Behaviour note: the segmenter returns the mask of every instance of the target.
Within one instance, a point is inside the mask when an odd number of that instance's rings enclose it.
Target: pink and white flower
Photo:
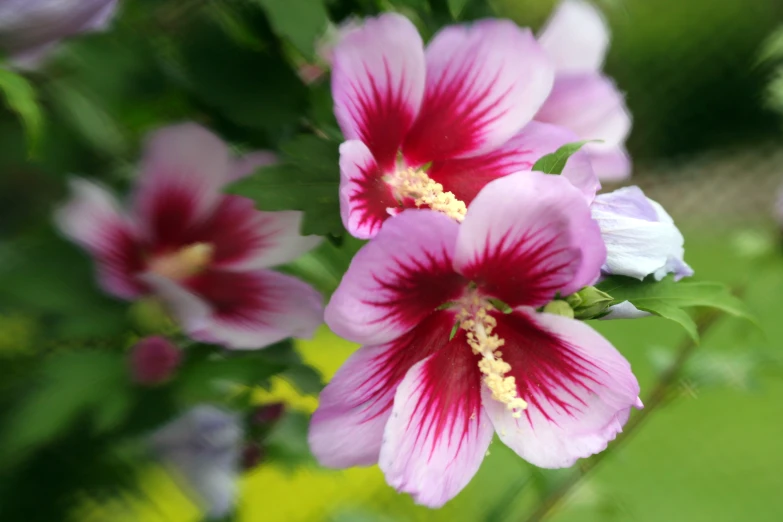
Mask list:
[[[478,470],[494,434],[523,458],[538,466],[552,468],[571,466],[576,460],[603,450],[627,421],[631,407],[641,407],[638,384],[627,362],[610,343],[582,322],[538,311],[558,295],[568,295],[596,281],[606,257],[605,246],[582,193],[562,177],[524,171],[489,183],[471,204],[462,224],[432,210],[406,210],[384,224],[377,236],[357,254],[326,310],[326,322],[340,337],[365,345],[350,357],[323,392],[310,426],[309,446],[322,465],[338,468],[378,463],[390,484],[400,491],[410,493],[418,503],[433,507],[441,506],[459,492]],[[511,308],[510,314],[499,311],[498,300]]]
[[[429,207],[461,220],[467,206],[488,181],[522,170],[529,170],[537,159],[571,139],[572,135],[552,148],[536,145],[538,133],[548,131],[551,127],[539,124],[528,125],[549,94],[554,76],[552,65],[529,31],[504,20],[483,20],[469,25],[449,26],[437,33],[425,48],[414,24],[399,14],[388,14],[365,20],[364,25],[345,32],[333,50],[332,87],[336,116],[347,141],[340,146],[341,187],[340,192],[343,223],[352,235],[362,238],[373,237],[387,218],[406,208]]]
[[[102,30],[108,26],[117,8],[118,0],[0,0],[0,50],[9,55],[15,65],[26,68],[35,67],[57,44],[61,40],[81,33]]]
[[[631,176],[631,161],[623,146],[631,127],[631,118],[622,95],[612,80],[604,75],[601,70],[609,43],[609,30],[600,12],[590,4],[582,0],[563,0],[539,36],[539,43],[556,66],[556,74],[552,92],[534,118],[538,121],[551,123],[572,130],[583,140],[601,140],[601,143],[588,143],[585,148],[590,154],[594,169],[601,180],[610,181],[619,181]]]
[[[192,338],[233,348],[256,348],[266,346],[288,337],[310,337],[322,319],[321,296],[307,284],[268,268],[293,260],[318,244],[319,237],[299,235],[301,212],[260,212],[255,209],[252,201],[238,196],[223,195],[220,190],[230,180],[253,170],[251,166],[271,162],[269,155],[259,154],[237,161],[231,158],[227,147],[214,135],[196,124],[182,124],[157,131],[148,139],[139,177],[129,209],[123,209],[107,190],[89,181],[77,179],[72,182],[73,198],[57,212],[57,224],[64,234],[87,250],[94,258],[100,285],[111,295],[130,300],[153,294],[163,299],[183,328]]]

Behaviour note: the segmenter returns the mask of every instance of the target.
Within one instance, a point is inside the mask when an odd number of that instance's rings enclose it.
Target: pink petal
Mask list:
[[[246,270],[273,267],[295,259],[316,246],[322,240],[317,236],[303,236],[299,234],[303,213],[296,211],[272,212],[263,212],[256,210],[251,200],[237,196],[224,196],[207,222],[196,230],[187,243],[208,243],[214,247],[212,262],[212,268],[236,270]]]
[[[146,144],[142,168],[134,201],[136,213],[145,236],[158,250],[165,250],[182,246],[184,237],[193,228],[208,218],[221,197],[220,190],[227,181],[231,165],[227,148],[216,136],[196,124],[188,123],[162,129],[152,134]]]
[[[134,226],[123,213],[113,196],[102,187],[82,179],[75,179],[70,182],[73,198],[56,212],[56,224],[65,235],[85,249],[95,258],[99,281],[105,291],[123,299],[131,299],[137,297],[145,292],[145,287],[135,276],[144,269],[142,249]]]
[[[484,155],[433,162],[427,173],[431,178],[444,186],[444,190],[452,192],[457,198],[469,205],[481,189],[492,180],[520,171],[530,171],[536,161],[545,155],[553,152],[563,145],[579,141],[578,137],[567,129],[548,124],[532,121],[500,147]],[[563,173],[576,186],[583,190],[591,201],[600,185],[594,175],[588,161]]]
[[[597,176],[603,181],[614,183],[624,181],[630,177],[632,169],[631,160],[625,148],[621,146],[610,146],[606,147],[601,144],[585,144],[585,150],[589,155],[592,166]]]
[[[604,143],[598,145],[609,146],[621,144],[626,138],[631,128],[631,118],[625,104],[624,97],[619,91],[612,80],[602,75],[590,73],[557,76],[549,97],[536,115],[536,120],[562,126],[574,131],[581,139],[600,140]]]
[[[236,272],[208,271],[186,280],[181,285],[153,274],[146,274],[145,279],[169,306],[190,337],[201,341],[220,344],[230,348],[245,349],[263,348],[289,337],[310,338],[322,321],[321,296],[308,285],[290,276],[266,270],[252,272]]]
[[[553,80],[552,67],[530,32],[519,28],[510,21],[484,20],[471,25],[446,27],[436,35],[427,48],[427,86],[420,113],[403,146],[404,157],[410,165],[418,166],[432,161],[483,154],[503,144],[532,119],[549,93]]]
[[[279,159],[274,152],[261,150],[248,153],[234,160],[230,168],[228,177],[231,182],[248,176],[252,174],[258,169],[262,167],[272,165],[278,163]]]
[[[319,407],[313,414],[309,434],[309,441],[311,449],[321,465],[333,468],[373,465],[378,461],[385,426],[390,416],[394,395],[399,384],[413,365],[445,346],[448,342],[448,334],[456,320],[453,313],[442,311],[431,315],[418,326],[406,334],[386,344],[362,347],[349,358],[319,396]]]
[[[520,419],[514,419],[504,405],[492,399],[488,393],[484,395],[483,404],[501,440],[524,459],[540,467],[551,468],[570,467],[578,459],[600,452],[621,431],[632,407],[641,408],[638,383],[627,361],[606,339],[582,322],[550,314],[535,314],[530,311],[518,310],[512,314],[499,316],[496,333],[506,341],[503,350],[503,359],[512,366],[510,374],[515,377],[520,395],[529,405]]]
[[[353,236],[363,239],[371,238],[377,233],[384,221],[390,217],[388,209],[399,206],[388,185],[382,179],[383,174],[367,146],[359,140],[350,140],[340,145],[340,168],[341,172],[340,193],[340,203],[341,215],[344,226]]]
[[[411,22],[401,15],[390,13],[366,20],[364,26],[347,31],[333,50],[332,92],[335,104],[335,115],[347,140],[358,139],[364,142],[384,169],[393,167],[398,150],[412,124],[420,107],[424,90],[425,66],[423,44],[418,32]]]
[[[590,4],[580,0],[564,0],[558,7],[539,36],[539,42],[550,58],[554,61],[558,73],[565,72],[595,72],[601,69],[609,44],[609,29],[600,11]]]
[[[440,306],[460,296],[467,282],[452,269],[452,257],[459,224],[444,215],[430,210],[407,210],[385,223],[378,235],[358,252],[326,308],[325,321],[335,333],[351,341],[363,344],[383,344],[412,329]]]
[[[455,268],[468,279],[477,283],[483,290],[513,307],[520,304],[536,307],[546,304],[557,294],[568,295],[595,282],[600,274],[600,268],[606,258],[606,251],[598,225],[590,216],[590,210],[582,194],[563,177],[534,172],[514,174],[494,181],[487,185],[469,207],[466,218],[460,227],[454,263]]]
[[[492,439],[493,427],[481,405],[481,381],[476,358],[462,336],[461,342],[455,342],[415,365],[409,370],[396,392],[391,417],[386,426],[379,464],[389,484],[399,491],[411,494],[415,502],[433,508],[440,507],[460,492],[477,472]]]

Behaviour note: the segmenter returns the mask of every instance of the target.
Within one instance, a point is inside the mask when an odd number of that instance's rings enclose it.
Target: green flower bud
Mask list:
[[[592,286],[582,288],[579,292],[566,297],[566,301],[572,306],[574,313],[574,317],[578,319],[591,319],[599,317],[605,313],[612,304],[614,300],[610,295]]]
[[[560,300],[553,300],[543,307],[543,312],[566,317],[571,318],[575,318],[574,311],[571,307],[566,301]]]

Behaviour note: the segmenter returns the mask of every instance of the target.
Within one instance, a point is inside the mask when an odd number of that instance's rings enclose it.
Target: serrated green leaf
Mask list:
[[[299,210],[306,213],[301,233],[322,235],[331,234],[340,235],[343,231],[339,210],[339,154],[337,144],[309,135],[301,135],[282,146],[282,163],[265,167],[256,173],[229,186],[227,192],[247,197],[253,200],[259,209],[268,211],[289,210]]]
[[[755,323],[753,316],[744,303],[732,294],[724,284],[715,282],[692,281],[688,280],[676,282],[671,275],[658,282],[651,276],[642,281],[624,276],[611,276],[595,286],[613,297],[613,304],[618,304],[624,301],[629,301],[638,309],[672,320],[683,326],[692,338],[698,339],[696,324],[683,308],[702,307],[713,308],[737,317],[743,318]]]
[[[590,139],[572,143],[564,145],[552,153],[546,155],[537,160],[531,170],[556,175],[561,174],[569,158],[575,153],[582,148],[583,145],[591,141]]]
[[[28,142],[28,150],[31,155],[37,150],[42,134],[44,118],[38,102],[36,93],[34,88],[23,76],[10,70],[0,67],[0,88],[10,109],[18,114],[23,124]]]
[[[308,59],[313,59],[315,52],[315,40],[325,32],[329,20],[323,0],[254,0],[264,8],[275,33],[295,46],[299,52]]]

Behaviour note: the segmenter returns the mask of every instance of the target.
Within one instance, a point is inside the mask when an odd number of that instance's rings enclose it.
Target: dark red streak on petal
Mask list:
[[[478,368],[480,356],[473,354],[466,341],[464,331],[460,330],[451,342],[443,349],[435,353],[422,367],[422,380],[418,385],[419,401],[407,426],[408,430],[417,430],[416,446],[430,440],[429,459],[431,459],[436,445],[449,442],[450,434],[458,435],[458,446],[454,453],[458,453],[466,439],[470,434],[470,429],[478,427],[477,417],[481,409],[481,374]],[[420,416],[421,422],[414,426],[413,420]]]
[[[218,318],[232,322],[238,325],[256,325],[266,313],[274,310],[274,303],[269,301],[270,292],[263,280],[245,272],[230,272],[214,270],[208,270],[186,280],[182,283],[191,291],[208,301],[214,310],[214,315]]]
[[[353,103],[347,104],[347,108],[352,117],[359,125],[360,138],[368,147],[384,171],[393,169],[398,151],[406,133],[410,128],[415,116],[407,105],[404,90],[407,83],[404,70],[395,88],[395,82],[386,59],[384,57],[385,91],[381,91],[375,78],[371,73],[367,65],[363,64],[365,74],[370,84],[370,93],[352,83],[350,85]]]
[[[576,390],[590,390],[600,385],[599,378],[605,371],[580,355],[569,344],[554,333],[541,329],[532,319],[522,314],[515,313],[506,315],[497,314],[498,325],[495,332],[506,341],[502,349],[503,359],[512,367],[508,375],[515,377],[519,394],[529,405],[526,414],[531,427],[530,409],[534,408],[542,413],[548,421],[553,422],[553,409],[560,410],[569,416],[576,416],[586,405]]]
[[[362,180],[354,180],[359,188],[349,196],[351,203],[351,214],[359,213],[359,226],[370,228],[373,233],[377,231],[386,219],[390,217],[387,209],[397,207],[398,203],[393,196],[389,187],[382,179],[382,173],[378,167],[374,165],[361,168],[363,175]]]
[[[445,191],[451,192],[468,206],[487,183],[504,176],[515,172],[529,170],[533,167],[533,162],[521,158],[531,155],[532,151],[528,150],[499,149],[486,155],[459,159],[453,159],[434,162],[427,172],[430,178],[443,185]]]
[[[253,202],[249,199],[238,196],[225,196],[221,200],[211,217],[203,224],[190,232],[186,240],[186,244],[205,243],[212,245],[214,249],[212,261],[214,265],[239,261],[257,251],[273,246],[273,238],[278,231],[272,226],[273,218],[269,216],[265,216],[255,209]]]
[[[151,234],[151,241],[154,254],[166,253],[186,245],[188,238],[200,224],[196,221],[197,205],[192,188],[170,183],[157,189],[149,195],[151,201],[145,205]]]
[[[545,225],[515,240],[506,235],[492,247],[491,237],[487,237],[483,251],[463,272],[466,277],[477,283],[484,293],[500,299],[513,308],[522,305],[533,306],[540,306],[553,299],[558,290],[571,279],[574,271],[573,265],[578,264],[580,252],[556,246],[558,231],[547,231]]]
[[[440,311],[430,315],[415,328],[391,343],[389,349],[375,359],[367,369],[367,378],[359,387],[368,390],[354,407],[366,402],[373,402],[385,399],[385,403],[379,406],[372,417],[367,418],[363,422],[368,422],[391,409],[396,388],[413,365],[443,348],[449,343],[449,336],[455,320],[454,312]]]
[[[388,310],[378,321],[391,321],[409,327],[419,322],[421,318],[448,301],[452,301],[460,297],[467,283],[465,279],[453,270],[448,252],[435,252],[425,251],[422,258],[395,259],[397,266],[392,270],[372,277],[381,289],[377,292],[382,296],[377,300],[366,300],[366,304]]]
[[[500,71],[476,93],[476,86],[481,69],[475,66],[476,56],[469,61],[459,63],[460,70],[454,75],[449,74],[449,69],[459,62],[452,61],[443,73],[435,86],[427,91],[419,114],[403,144],[403,152],[406,160],[412,165],[417,166],[432,161],[448,159],[474,150],[479,144],[482,137],[482,127],[491,124],[504,115],[508,111],[498,109],[500,101],[511,91],[512,87],[494,100],[487,103],[487,99],[500,75]]]

